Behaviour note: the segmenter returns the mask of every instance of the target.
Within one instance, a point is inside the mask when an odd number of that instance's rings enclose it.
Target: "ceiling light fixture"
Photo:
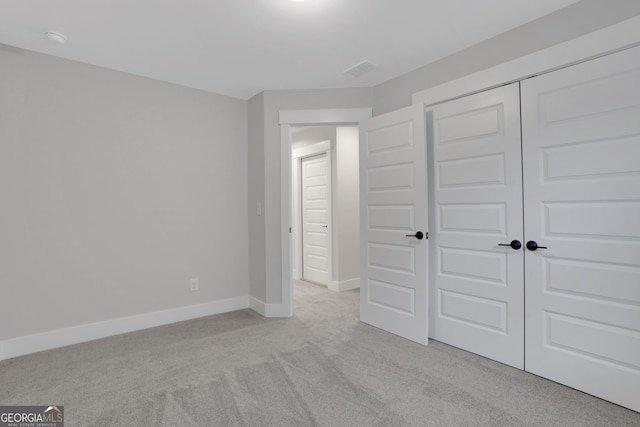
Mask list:
[[[67,40],[67,36],[55,31],[47,31],[43,34],[51,40],[55,42],[60,44],[64,44]]]

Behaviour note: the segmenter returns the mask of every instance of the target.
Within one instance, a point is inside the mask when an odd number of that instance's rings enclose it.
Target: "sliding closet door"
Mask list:
[[[524,330],[523,249],[517,245],[522,241],[523,232],[521,150],[519,87],[517,83],[435,106],[432,111],[433,119],[432,140],[434,176],[434,231],[431,235],[433,271],[430,302],[431,338],[490,358],[518,368],[524,368]]]
[[[526,370],[633,409],[640,412],[640,48],[635,48],[522,82],[525,218],[526,241],[535,241],[540,249],[526,251]]]

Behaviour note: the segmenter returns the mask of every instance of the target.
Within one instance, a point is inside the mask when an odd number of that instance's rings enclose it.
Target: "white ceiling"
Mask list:
[[[299,3],[288,0],[0,0],[0,43],[239,98],[247,99],[265,89],[371,87],[569,5],[578,0],[309,0]],[[358,78],[343,74],[344,70],[366,59],[377,65],[377,69]],[[69,37],[64,45],[56,44],[43,35],[48,30],[58,31]]]

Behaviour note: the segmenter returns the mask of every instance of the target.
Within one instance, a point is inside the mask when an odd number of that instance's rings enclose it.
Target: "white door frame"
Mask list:
[[[372,108],[348,108],[346,109],[321,109],[299,110],[285,110],[279,112],[279,120],[281,127],[281,251],[282,301],[282,314],[288,317],[292,316],[293,312],[292,274],[291,267],[291,235],[289,231],[291,224],[291,168],[292,160],[290,127],[304,125],[314,126],[323,125],[357,125],[361,121],[372,117]]]

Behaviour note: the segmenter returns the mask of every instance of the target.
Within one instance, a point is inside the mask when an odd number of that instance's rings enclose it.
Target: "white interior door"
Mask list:
[[[522,82],[525,212],[525,238],[547,248],[526,252],[526,370],[640,412],[640,47],[530,79]]]
[[[427,344],[427,283],[428,245],[426,239],[413,236],[427,235],[425,127],[424,107],[419,104],[360,123],[361,258],[361,320],[374,326],[423,344]]]
[[[524,365],[524,292],[523,249],[516,244],[508,246],[513,240],[521,244],[523,236],[521,145],[519,95],[519,85],[516,83],[432,107],[434,191],[433,217],[435,226],[432,240],[433,282],[430,301],[431,338],[522,369]]]
[[[331,234],[329,230],[331,219],[331,204],[329,159],[326,152],[318,155],[301,159],[302,246],[302,278],[308,280],[323,284],[328,285],[331,279],[331,248],[330,244]]]

